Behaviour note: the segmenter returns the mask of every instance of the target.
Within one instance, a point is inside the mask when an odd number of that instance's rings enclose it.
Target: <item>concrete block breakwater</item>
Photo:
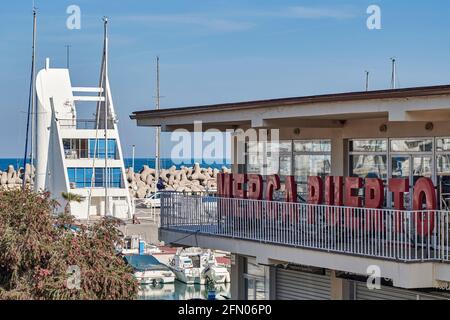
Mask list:
[[[217,174],[220,172],[228,173],[232,171],[224,166],[221,170],[210,168],[201,168],[197,162],[193,167],[186,167],[182,166],[179,170],[174,165],[169,169],[164,169],[160,170],[160,176],[164,182],[166,191],[189,192],[203,192],[217,189]],[[129,183],[131,193],[134,198],[142,199],[154,192],[156,187],[156,170],[145,165],[143,169],[137,173],[133,172],[132,168],[126,169],[126,177]]]
[[[6,171],[0,171],[0,187],[3,189],[13,189],[22,186],[24,178],[27,184],[29,184],[35,176],[35,170],[34,166],[32,171],[30,166],[32,165],[28,164],[25,166],[25,170],[22,168],[16,170],[13,165],[9,165]]]
[[[175,165],[168,169],[160,169],[160,176],[164,182],[165,190],[169,191],[186,192],[203,192],[217,189],[217,174],[220,172],[228,173],[232,171],[228,168],[224,167],[220,170],[216,168],[203,168],[197,163],[192,167],[181,166],[178,170]],[[132,168],[126,169],[126,178],[128,182],[131,195],[136,198],[142,199],[154,192],[156,187],[156,170],[144,165],[142,170],[134,173]],[[26,164],[25,171],[23,168],[15,169],[13,165],[9,165],[7,171],[0,171],[0,188],[5,189],[12,189],[21,187],[24,179],[28,185],[35,176],[35,167],[32,171],[30,164]]]

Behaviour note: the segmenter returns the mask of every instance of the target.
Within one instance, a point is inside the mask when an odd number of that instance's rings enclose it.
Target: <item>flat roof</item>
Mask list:
[[[169,108],[157,110],[146,110],[133,112],[130,116],[131,119],[155,118],[159,117],[193,114],[207,113],[217,111],[230,111],[250,109],[264,107],[293,105],[329,102],[338,102],[364,100],[409,98],[427,96],[450,95],[450,85],[441,85],[439,86],[416,87],[410,88],[382,90],[374,91],[352,92],[296,97],[249,101],[206,105]]]

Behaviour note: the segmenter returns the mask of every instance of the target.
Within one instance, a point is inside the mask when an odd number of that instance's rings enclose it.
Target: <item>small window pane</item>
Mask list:
[[[437,152],[441,152],[450,151],[450,138],[441,138],[436,140],[436,150]]]
[[[433,144],[431,139],[398,139],[396,140],[392,140],[391,143],[391,148],[392,152],[432,152],[432,150]]]
[[[286,176],[290,176],[292,174],[291,171],[292,157],[290,156],[280,156],[279,174],[284,177]]]
[[[350,141],[350,151],[353,152],[386,152],[387,150],[387,141],[385,140],[354,140]]]
[[[300,182],[306,183],[309,176],[318,176],[325,177],[331,174],[331,155],[295,155],[295,176],[297,177],[297,181]]]
[[[254,174],[260,174],[261,172],[261,164],[262,162],[258,154],[249,154],[247,158],[247,173]]]
[[[352,177],[371,178],[376,178],[387,179],[387,156],[377,155],[351,155],[350,158],[350,166],[351,170],[350,174]]]
[[[292,152],[292,142],[290,141],[282,141],[278,143],[273,142],[269,143],[267,143],[267,152],[280,153],[286,152],[284,153]]]
[[[445,176],[450,176],[450,155],[441,155],[437,157],[437,171],[438,175]]]
[[[331,152],[331,141],[329,140],[321,140],[317,141],[295,141],[294,144],[294,151],[297,152]]]

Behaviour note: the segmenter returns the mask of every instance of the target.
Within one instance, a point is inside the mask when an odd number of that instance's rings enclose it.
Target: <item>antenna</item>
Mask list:
[[[396,63],[396,59],[394,56],[392,59],[391,57],[392,67],[391,85],[391,89],[396,89],[397,87],[397,81]]]
[[[69,45],[65,45],[66,49],[66,61],[67,69],[71,68],[70,67],[70,48],[73,46]]]
[[[365,71],[366,78],[365,87],[366,92],[369,91],[369,77],[370,73],[369,71]]]
[[[159,178],[160,164],[160,142],[161,128],[158,126],[156,129],[156,147],[155,168],[155,194],[158,190],[157,186]],[[160,66],[159,62],[160,60],[158,55],[156,58],[156,83],[157,81],[156,88],[156,110],[160,110],[160,101],[161,97],[160,92]]]
[[[35,136],[34,129],[36,118],[35,120],[36,98],[36,89],[35,85],[36,81],[36,69],[35,65],[36,49],[37,14],[37,12],[33,2],[33,25],[32,48],[32,55],[31,74],[29,94],[28,111],[26,132],[26,136],[24,158],[24,170],[25,170],[28,157],[28,147],[30,128],[31,126],[31,141],[30,150],[31,148],[30,157],[30,162],[31,172],[30,176],[32,177],[32,173],[34,164],[34,142]],[[22,188],[25,189],[26,185],[25,175],[24,175],[22,184]]]

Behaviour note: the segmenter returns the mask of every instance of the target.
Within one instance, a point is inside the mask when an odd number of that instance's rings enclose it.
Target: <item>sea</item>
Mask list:
[[[161,159],[160,163],[162,169],[168,169],[173,166],[176,166],[178,169],[183,166],[192,167],[195,163],[199,163],[201,167],[222,169],[222,167],[230,168],[231,166],[230,161],[225,159],[221,161],[214,160],[208,161],[210,160],[197,161],[193,159],[189,160],[183,160]],[[6,171],[9,165],[13,165],[16,170],[23,167],[23,158],[0,158],[0,171]],[[155,158],[135,158],[134,163],[135,171],[140,171],[145,164],[151,168],[155,168],[155,164],[156,162]],[[132,167],[133,162],[133,158],[125,158],[124,160],[126,169]]]
[[[156,286],[150,285],[141,286],[139,291],[138,298],[140,300],[191,300],[196,299],[207,300],[211,293],[208,289],[206,285],[188,285],[176,280],[175,283],[169,284],[162,284]],[[226,284],[216,284],[213,293],[217,300],[228,300],[231,296],[230,283]]]

